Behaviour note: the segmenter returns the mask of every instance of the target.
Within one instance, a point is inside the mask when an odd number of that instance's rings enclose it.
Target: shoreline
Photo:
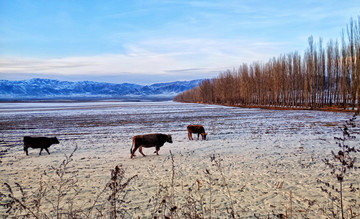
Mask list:
[[[275,106],[253,105],[229,104],[204,103],[200,102],[185,102],[177,101],[171,98],[154,97],[148,96],[150,97],[140,97],[110,98],[61,98],[29,99],[0,99],[0,103],[75,103],[80,102],[78,103],[105,102],[130,102],[128,103],[135,102],[166,102],[189,103],[200,104],[222,106],[235,107],[251,109],[279,110],[304,110],[315,111],[336,112],[352,112],[354,113],[360,111],[360,109],[345,109],[342,107],[331,106],[327,106],[320,108],[316,108],[296,106],[291,107],[287,106]]]
[[[196,102],[196,104],[200,104],[213,105],[221,106],[236,107],[248,109],[256,109],[275,110],[290,110],[288,111],[295,110],[315,111],[334,112],[343,112],[347,113],[352,112],[358,112],[360,109],[353,109],[355,110],[349,109],[345,109],[342,107],[331,107],[327,106],[322,108],[300,107],[276,106],[272,106],[254,105],[250,105],[230,104],[224,104],[208,103]],[[175,101],[174,99],[174,102],[183,103],[194,103],[192,102],[187,102]]]

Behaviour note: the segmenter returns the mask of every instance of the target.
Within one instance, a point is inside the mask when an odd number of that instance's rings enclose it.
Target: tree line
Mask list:
[[[228,70],[222,73],[216,78],[203,80],[197,87],[186,91],[176,96],[174,100],[180,102],[189,102],[249,106],[287,107],[317,109],[327,107],[335,107],[347,109],[355,109],[360,107],[360,15],[357,21],[351,18],[349,24],[342,30],[341,41],[335,40],[331,40],[325,45],[321,37],[316,43],[311,35],[308,39],[308,47],[302,56],[297,52],[293,52],[275,57],[266,62],[254,62],[250,64],[243,63],[238,69]]]

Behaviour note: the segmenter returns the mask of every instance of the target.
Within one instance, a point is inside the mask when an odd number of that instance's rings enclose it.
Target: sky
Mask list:
[[[0,0],[0,80],[22,80],[36,77],[62,80],[79,81],[88,80],[117,83],[131,83],[146,84],[217,77],[219,73],[238,68],[242,63],[267,62],[270,58],[297,51],[302,55],[308,46],[308,37],[312,35],[316,42],[321,37],[326,44],[331,39],[341,39],[341,34],[352,18],[356,20],[360,14],[360,0],[210,0],[206,1],[198,0],[65,0],[58,1],[40,0]]]

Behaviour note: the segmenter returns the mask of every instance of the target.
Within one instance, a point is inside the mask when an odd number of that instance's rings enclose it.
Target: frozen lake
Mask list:
[[[209,139],[247,138],[256,135],[270,136],[276,134],[281,136],[306,135],[311,135],[313,131],[322,132],[327,134],[338,133],[337,126],[352,117],[351,113],[308,111],[289,111],[250,109],[212,105],[191,104],[171,102],[100,102],[71,102],[49,103],[4,103],[0,105],[1,139],[11,144],[21,140],[22,135],[38,135],[42,136],[53,135],[65,140],[71,139],[70,135],[77,138],[85,138],[89,135],[107,135],[112,134],[123,137],[131,137],[136,134],[164,132],[172,134],[178,138],[186,138],[186,125],[191,124],[203,124],[209,134]]]
[[[316,182],[318,178],[329,177],[329,172],[321,160],[331,155],[331,150],[336,150],[337,146],[334,137],[342,134],[339,126],[352,117],[352,113],[295,110],[289,111],[250,109],[211,105],[191,104],[171,102],[132,102],[100,101],[96,102],[21,103],[5,103],[0,105],[0,144],[3,154],[0,159],[2,182],[15,183],[30,171],[34,172],[34,176],[26,176],[22,183],[30,183],[38,180],[40,172],[52,165],[56,165],[77,146],[79,148],[74,157],[76,164],[72,167],[80,171],[77,175],[82,192],[78,199],[86,200],[106,183],[109,177],[109,170],[118,164],[122,164],[129,175],[137,174],[139,177],[129,191],[129,195],[133,200],[127,207],[132,216],[149,217],[154,207],[148,200],[155,195],[159,182],[168,182],[171,165],[169,158],[169,150],[174,154],[177,186],[175,190],[181,194],[185,188],[189,188],[195,185],[197,181],[206,182],[204,170],[213,168],[210,157],[215,155],[221,158],[224,171],[232,192],[237,215],[249,217],[255,214],[264,215],[274,212],[282,213],[287,207],[289,192],[293,194],[295,208],[299,217],[319,215],[319,209],[326,208],[330,205]],[[158,133],[171,134],[173,138],[173,144],[166,143],[161,149],[158,156],[154,155],[152,149],[143,149],[147,157],[142,157],[137,151],[135,159],[130,159],[131,138],[136,134]],[[56,136],[61,143],[50,147],[50,156],[44,152],[40,158],[38,149],[29,149],[29,157],[24,154],[22,140],[25,135],[36,136]],[[202,124],[208,134],[207,141],[188,141],[186,127],[190,124]],[[221,217],[225,215],[226,203],[230,204],[223,190],[214,186],[214,193],[218,192],[218,199],[213,204],[219,210],[211,215]],[[307,200],[315,201],[315,206],[308,206]],[[202,188],[206,194],[208,188],[204,185]],[[299,210],[309,208],[304,212]]]

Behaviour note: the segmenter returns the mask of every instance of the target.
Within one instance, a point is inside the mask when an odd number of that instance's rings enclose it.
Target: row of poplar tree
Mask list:
[[[316,44],[311,36],[308,40],[309,45],[302,57],[298,52],[294,52],[270,59],[267,63],[255,62],[251,64],[243,64],[236,70],[228,70],[222,73],[216,78],[203,80],[198,87],[184,92],[176,96],[174,100],[181,102],[191,102],[251,106],[249,105],[264,106],[287,107],[311,108],[316,109],[326,107],[340,107],[346,109],[359,109],[360,102],[360,15],[357,21],[351,19],[345,30],[342,31],[341,42],[330,40],[325,46],[321,38]]]

